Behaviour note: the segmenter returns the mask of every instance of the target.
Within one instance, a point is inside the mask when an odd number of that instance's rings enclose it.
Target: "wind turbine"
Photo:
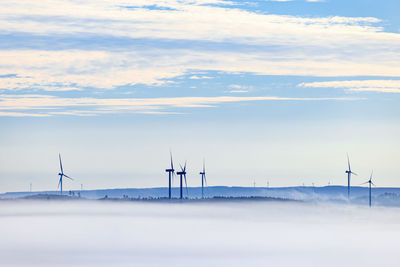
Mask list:
[[[187,195],[188,193],[187,185],[186,174],[186,162],[185,160],[185,164],[183,169],[181,165],[180,164],[181,170],[180,172],[176,172],[178,173],[176,174],[180,176],[180,199],[183,199],[183,184],[182,175],[184,178],[186,187]]]
[[[375,185],[372,181],[372,178],[373,172],[372,170],[370,177],[370,179],[366,182],[362,184],[364,184],[368,183],[369,185],[369,206],[370,208],[372,203],[371,198],[372,194],[371,187],[372,185],[376,186]]]
[[[348,170],[347,170],[344,172],[348,174],[348,199],[350,199],[350,186],[351,174],[357,175],[357,174],[351,171],[350,163],[348,154],[347,153],[348,165]]]
[[[171,167],[170,169],[167,169],[164,171],[168,172],[169,176],[169,199],[171,199],[171,179],[173,178],[174,172],[175,171],[173,167],[173,165],[172,154],[170,150]]]
[[[202,192],[202,198],[204,198],[204,183],[207,187],[206,175],[205,168],[205,161],[203,158],[203,171],[199,173],[201,176]]]
[[[58,174],[60,177],[59,181],[58,188],[60,187],[60,192],[61,196],[63,194],[62,191],[62,185],[63,187],[62,181],[63,177],[65,177],[71,180],[73,180],[73,179],[65,174],[64,175],[62,164],[61,157],[59,153],[60,168],[61,172]]]

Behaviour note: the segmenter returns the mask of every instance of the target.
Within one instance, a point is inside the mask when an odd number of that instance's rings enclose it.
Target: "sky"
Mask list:
[[[268,181],[271,186],[346,184],[347,152],[350,157],[353,171],[360,175],[353,177],[352,184],[357,185],[367,181],[373,169],[377,186],[399,186],[400,101],[400,4],[397,0],[253,1],[193,0],[189,1],[120,1],[90,0],[86,1],[58,0],[34,2],[23,1],[0,1],[0,191],[27,191],[31,182],[33,190],[58,189],[58,152],[62,155],[65,173],[76,179],[64,183],[65,190],[106,188],[147,187],[167,186],[167,169],[171,149],[176,167],[188,160],[188,186],[200,186],[200,172],[204,158],[209,185],[265,186]]]

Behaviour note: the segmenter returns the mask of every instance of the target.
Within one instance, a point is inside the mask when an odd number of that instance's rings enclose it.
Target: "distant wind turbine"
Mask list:
[[[204,183],[207,187],[206,175],[205,168],[205,161],[203,158],[203,170],[204,171],[200,172],[201,177],[202,191],[202,198],[204,198]]]
[[[357,175],[357,174],[351,171],[350,163],[348,154],[347,153],[348,165],[348,170],[347,170],[344,172],[348,174],[348,199],[350,199],[350,186],[351,174]]]
[[[173,165],[172,154],[170,150],[170,154],[171,168],[164,171],[168,172],[169,176],[169,199],[171,199],[171,180],[173,177],[175,171],[173,167]]]
[[[372,178],[373,172],[372,170],[370,177],[370,179],[366,182],[362,184],[367,184],[368,182],[369,186],[369,206],[370,208],[372,204],[371,197],[372,199],[372,194],[371,187],[372,185],[376,186],[375,185],[372,181]]]
[[[180,164],[181,170],[180,172],[176,172],[178,173],[176,174],[180,176],[180,199],[183,199],[183,184],[182,175],[184,178],[186,187],[187,195],[188,193],[187,185],[186,174],[186,162],[185,160],[185,164],[183,169],[181,165]]]
[[[62,164],[61,157],[59,153],[60,168],[61,172],[58,174],[60,177],[59,181],[58,188],[60,188],[60,193],[62,196],[63,192],[63,177],[65,177],[71,180],[73,180],[73,179],[65,174],[64,175]]]

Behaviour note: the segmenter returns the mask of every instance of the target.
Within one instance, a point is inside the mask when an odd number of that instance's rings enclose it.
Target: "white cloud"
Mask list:
[[[231,84],[230,86],[229,84],[229,88],[233,89],[226,92],[230,93],[245,93],[250,92],[248,91],[252,88],[251,86],[235,84]]]
[[[87,116],[111,113],[147,113],[152,114],[171,113],[166,109],[177,108],[198,108],[213,107],[218,104],[239,102],[258,101],[348,101],[363,100],[360,98],[297,98],[268,96],[250,97],[217,96],[215,97],[185,97],[163,98],[93,98],[89,97],[79,98],[65,98],[43,95],[0,95],[0,110],[4,111],[0,116],[21,116],[25,114],[28,116],[36,116],[38,113],[40,116],[57,115],[70,115]],[[62,109],[74,108],[73,111]]]
[[[188,78],[190,79],[196,80],[205,79],[212,79],[213,77],[202,75],[204,76],[193,75]]]
[[[373,43],[400,42],[399,34],[383,33],[381,28],[369,26],[380,19],[369,17],[332,17],[310,18],[256,13],[229,7],[208,6],[203,4],[226,3],[221,1],[93,1],[78,2],[66,0],[35,2],[24,0],[0,4],[1,23],[0,28],[3,32],[28,32],[47,35],[56,34],[89,33],[94,34],[131,37],[136,38],[150,38],[221,41],[269,45],[291,44],[296,46],[309,45],[335,46],[340,47],[352,44],[363,44],[367,45]],[[150,5],[169,8],[173,10],[158,10],[143,8]],[[141,8],[123,8],[132,6]]]
[[[220,71],[230,73],[252,73],[266,75],[333,76],[400,76],[398,65],[400,58],[400,34],[384,32],[382,28],[375,25],[381,20],[371,17],[328,17],[310,18],[294,16],[263,14],[242,10],[230,2],[211,0],[175,1],[171,0],[157,1],[122,1],[90,0],[85,2],[69,0],[47,0],[38,2],[23,0],[0,3],[0,30],[4,33],[29,33],[51,36],[55,34],[79,36],[93,34],[107,38],[111,36],[152,39],[209,41],[253,45],[249,50],[227,46],[223,50],[203,48],[193,48],[189,45],[178,48],[157,48],[149,47],[134,49],[127,47],[111,50],[79,50],[79,48],[58,51],[38,50],[0,50],[0,75],[13,74],[18,76],[0,78],[0,90],[21,90],[25,89],[50,91],[83,90],[91,87],[109,89],[124,85],[144,84],[149,85],[162,85],[177,77],[190,74],[189,79],[209,79],[207,75],[191,74],[201,71]],[[349,90],[372,90],[380,87],[357,87]],[[238,92],[249,91],[248,87],[232,90]],[[157,7],[152,9],[147,6]]]
[[[229,84],[229,88],[236,89],[249,89],[250,87],[250,86],[235,84],[231,84],[230,86]]]
[[[260,52],[202,51],[193,51],[186,49],[159,49],[155,51],[150,49],[130,52],[118,52],[72,50],[51,51],[29,50],[0,51],[0,76],[12,73],[18,75],[0,79],[0,89],[7,90],[16,90],[27,89],[55,91],[84,89],[90,87],[109,89],[124,85],[146,84],[151,85],[162,85],[168,83],[172,79],[185,74],[193,70],[210,71],[222,71],[232,73],[246,72],[267,75],[298,75],[321,76],[355,76],[359,75],[400,76],[398,61],[394,60],[398,55],[383,55],[378,53],[368,59],[355,59],[350,56],[345,60],[338,56],[321,61],[318,56],[297,54],[297,52],[292,52],[290,56],[282,58],[271,52]],[[204,79],[210,77],[197,75],[194,77]]]
[[[0,89],[13,90],[18,90],[30,88],[51,91],[77,90],[83,87],[94,87],[110,89],[120,85],[144,83],[142,84],[157,85],[164,84],[168,82],[163,80],[175,77],[184,74],[184,68],[176,64],[169,64],[174,54],[158,55],[136,52],[138,53],[112,53],[101,51],[48,51],[26,50],[24,51],[0,51],[0,58],[2,58],[0,65],[0,74],[17,73],[17,77],[0,78]]]
[[[369,91],[371,92],[394,93],[400,93],[400,80],[351,80],[347,81],[332,81],[322,82],[302,83],[298,85],[302,87],[325,88],[342,88],[350,91],[359,92],[365,92]]]
[[[61,83],[58,81],[52,80],[50,76],[45,80],[40,78],[40,76],[36,75],[35,76],[21,77],[17,76],[13,77],[8,77],[0,78],[0,89],[11,90],[21,90],[25,89],[49,91],[78,91],[82,90],[82,88],[71,86],[70,82],[65,82]],[[29,73],[30,75],[34,75],[33,73]]]
[[[227,92],[231,93],[246,93],[249,91],[247,90],[231,90]]]
[[[40,114],[25,112],[14,112],[4,111],[0,111],[0,117],[45,117],[50,116],[47,114]]]

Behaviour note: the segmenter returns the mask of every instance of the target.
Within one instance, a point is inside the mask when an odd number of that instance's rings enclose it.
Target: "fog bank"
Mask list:
[[[298,203],[251,202],[241,203],[191,203],[171,204],[167,203],[105,202],[82,202],[56,201],[52,202],[30,201],[1,201],[0,206],[0,265],[15,266],[72,266],[161,266],[295,266],[393,266],[397,263],[400,216],[400,209],[379,207],[370,209],[366,207],[345,205]]]

